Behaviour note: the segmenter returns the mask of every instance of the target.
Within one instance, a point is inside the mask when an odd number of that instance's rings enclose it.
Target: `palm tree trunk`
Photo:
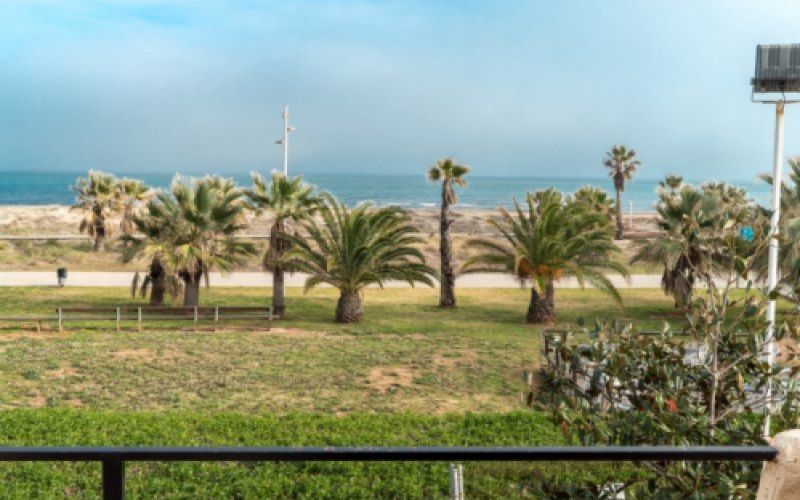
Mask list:
[[[359,322],[363,317],[363,312],[361,299],[358,292],[342,292],[339,297],[336,310],[336,322],[341,323],[352,323]]]
[[[452,244],[449,231],[452,222],[449,216],[449,202],[447,198],[448,180],[444,180],[442,184],[442,197],[440,221],[440,307],[456,307],[455,288],[455,275],[452,265]]]
[[[621,191],[617,187],[616,192],[616,201],[615,205],[616,219],[616,226],[615,239],[620,241],[623,237],[623,223],[622,219],[621,196]]]
[[[183,306],[199,306],[200,298],[200,290],[201,280],[203,273],[202,268],[198,264],[199,270],[193,271],[181,271],[180,276],[184,282],[184,295]]]
[[[150,266],[149,275],[151,287],[150,300],[150,305],[155,306],[159,306],[163,304],[166,288],[166,271],[160,260],[156,257],[152,261]]]
[[[544,294],[540,294],[534,285],[531,289],[531,299],[526,318],[528,323],[552,323],[555,319],[554,287],[551,281],[545,286]]]
[[[281,266],[275,266],[272,271],[273,277],[273,285],[272,308],[273,314],[279,317],[282,317],[285,311],[286,306],[285,301],[285,273]]]
[[[93,248],[95,252],[100,252],[104,250],[104,241],[106,233],[105,224],[105,220],[101,209],[95,207],[94,212],[94,246]]]

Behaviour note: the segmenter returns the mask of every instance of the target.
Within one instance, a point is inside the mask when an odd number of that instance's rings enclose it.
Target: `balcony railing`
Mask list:
[[[102,462],[102,484],[103,498],[107,500],[123,499],[125,495],[125,462],[154,461],[163,462],[194,461],[217,462],[248,462],[261,461],[286,462],[309,461],[342,461],[355,462],[400,461],[434,462],[487,461],[531,462],[545,461],[771,461],[777,456],[777,450],[769,446],[705,446],[685,447],[663,446],[636,446],[632,447],[360,447],[306,447],[302,448],[282,447],[43,447],[0,447],[0,461]]]

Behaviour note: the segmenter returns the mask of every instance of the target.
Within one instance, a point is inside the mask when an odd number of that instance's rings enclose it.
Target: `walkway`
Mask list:
[[[69,271],[65,286],[78,287],[131,287],[133,272],[91,272]],[[211,285],[217,287],[271,287],[271,274],[263,272],[237,272],[224,275],[214,272],[210,276]],[[55,271],[49,272],[0,272],[0,286],[54,286],[57,282]],[[520,286],[517,280],[507,275],[482,273],[461,276],[457,280],[457,285],[462,288],[516,288]],[[620,276],[610,276],[612,283],[619,288],[659,288],[661,279],[661,275],[632,275],[628,282]],[[305,275],[298,273],[286,276],[286,287],[303,287]],[[568,278],[557,283],[557,288],[578,288],[575,278]],[[395,288],[409,287],[407,283],[400,282],[386,283],[386,287]]]

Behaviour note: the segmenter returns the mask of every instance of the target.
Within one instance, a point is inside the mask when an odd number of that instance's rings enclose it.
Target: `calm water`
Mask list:
[[[426,182],[423,175],[409,176],[373,176],[334,174],[310,174],[305,176],[307,181],[334,194],[341,200],[351,205],[368,200],[383,204],[396,204],[411,208],[431,208],[437,206],[439,192],[436,185]],[[509,205],[513,196],[523,200],[526,191],[553,187],[564,192],[571,192],[584,185],[593,185],[613,193],[613,186],[609,177],[583,178],[487,177],[471,176],[468,187],[460,190],[460,208],[494,208],[500,205]],[[69,188],[81,173],[0,172],[0,204],[38,205],[43,204],[71,204],[74,200],[74,195]],[[627,185],[623,197],[625,210],[631,201],[635,212],[651,211],[656,198],[657,180],[645,179],[635,179]],[[734,184],[746,188],[753,199],[764,204],[768,203],[770,194],[766,184],[757,180],[745,181],[728,181]],[[169,186],[173,174],[128,174],[128,176],[138,178],[155,187],[165,188]],[[241,185],[250,185],[249,175],[233,176]]]

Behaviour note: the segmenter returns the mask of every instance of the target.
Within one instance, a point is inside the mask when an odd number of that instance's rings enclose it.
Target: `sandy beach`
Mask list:
[[[64,205],[0,205],[0,235],[41,236],[80,235],[78,230],[81,214]],[[461,209],[457,207],[452,212],[454,220],[452,231],[454,235],[474,236],[492,234],[492,227],[486,221],[498,215],[495,210],[475,209]],[[632,218],[633,225],[629,228],[629,216],[625,214],[624,221],[628,230],[627,237],[631,239],[651,236],[657,233],[654,213],[634,213]],[[439,209],[411,209],[414,224],[424,233],[438,234]],[[247,234],[258,235],[267,235],[271,220],[265,216],[249,215]],[[111,226],[113,230],[118,223],[112,219]]]
[[[81,213],[63,205],[44,205],[34,206],[12,205],[0,205],[0,271],[35,271],[50,272],[59,267],[66,267],[72,271],[94,271],[113,272],[143,270],[146,266],[145,262],[122,263],[120,253],[113,243],[109,243],[105,252],[97,253],[92,250],[90,240],[79,232]],[[465,243],[470,237],[491,236],[497,234],[487,220],[497,216],[497,212],[488,210],[456,209],[453,213],[454,222],[452,228],[455,258],[460,261],[466,257]],[[411,211],[414,222],[426,240],[422,248],[430,265],[438,268],[439,211],[435,209],[416,209]],[[623,251],[620,259],[627,260],[633,240],[644,237],[651,237],[657,234],[654,214],[633,214],[633,228],[628,228],[625,240],[618,242]],[[263,238],[268,235],[271,221],[268,217],[249,215],[248,228],[243,234]],[[265,239],[256,240],[256,245],[262,247],[258,255],[250,258],[235,271],[262,272],[261,257],[267,243]],[[109,226],[113,237],[118,227],[118,221],[112,219]],[[640,272],[650,272],[644,269],[634,269]],[[628,215],[624,219],[627,225]]]

